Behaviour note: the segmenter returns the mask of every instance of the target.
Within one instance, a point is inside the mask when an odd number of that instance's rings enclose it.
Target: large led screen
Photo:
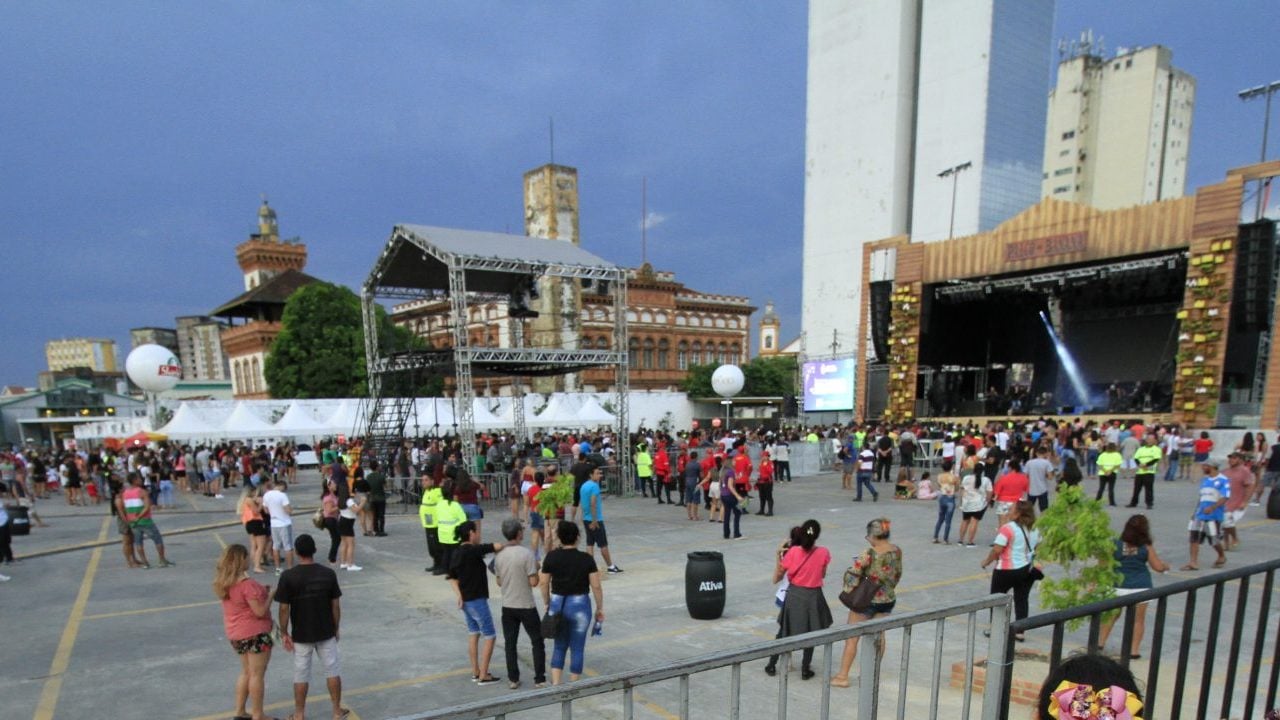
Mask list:
[[[807,362],[802,365],[804,411],[809,412],[852,410],[854,399],[854,376],[855,364],[853,358],[835,360]]]

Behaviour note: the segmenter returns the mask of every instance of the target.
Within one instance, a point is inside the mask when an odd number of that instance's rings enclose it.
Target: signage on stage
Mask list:
[[[805,362],[802,367],[804,412],[811,412],[853,410],[853,398],[855,362],[852,358]]]
[[[1051,256],[1082,252],[1087,249],[1087,232],[1078,232],[1073,233],[1009,242],[1005,245],[1004,258],[1006,262],[1012,262],[1023,261]]]

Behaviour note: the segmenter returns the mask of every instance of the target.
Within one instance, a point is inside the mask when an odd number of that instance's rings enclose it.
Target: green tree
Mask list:
[[[1086,496],[1079,486],[1065,486],[1035,524],[1043,539],[1036,550],[1036,560],[1054,563],[1064,570],[1060,578],[1047,577],[1041,582],[1040,595],[1042,607],[1051,610],[1062,610],[1113,597],[1115,585],[1120,578],[1114,556],[1116,538],[1110,527],[1109,517],[1099,501]],[[1071,630],[1080,626],[1084,617],[1068,623]]]
[[[776,357],[758,357],[740,366],[744,376],[744,387],[740,395],[748,397],[775,397],[795,392],[795,382],[797,371],[796,359],[792,356],[778,356]],[[716,397],[711,381],[712,375],[719,365],[715,364],[698,364],[690,366],[681,387],[690,397]]]
[[[711,377],[718,366],[713,364],[693,364],[688,367],[687,373],[681,385],[681,389],[691,397],[712,397],[716,395],[711,384]]]
[[[359,297],[347,287],[318,281],[293,292],[286,304],[282,319],[282,330],[275,340],[266,361],[264,372],[271,394],[278,398],[314,398],[359,397],[368,393],[361,306]],[[421,340],[404,328],[393,325],[380,305],[376,310],[380,338],[386,347],[405,349],[421,346]],[[402,379],[392,377],[392,389],[401,384],[421,395],[438,395],[443,383],[440,377],[432,377],[424,381],[409,383]]]
[[[744,375],[744,395],[755,397],[774,397],[794,393],[797,374],[797,359],[791,355],[759,357],[752,360],[743,367]]]

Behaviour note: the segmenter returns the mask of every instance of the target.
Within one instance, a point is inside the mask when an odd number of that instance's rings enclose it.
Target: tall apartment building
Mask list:
[[[1179,197],[1184,194],[1195,93],[1195,78],[1172,66],[1172,50],[1159,46],[1118,51],[1114,58],[1104,58],[1087,33],[1079,43],[1072,43],[1070,56],[1059,64],[1056,84],[1048,98],[1041,196],[1087,204],[1100,209],[1113,209]]]
[[[97,372],[116,372],[120,369],[117,362],[115,340],[95,338],[67,338],[47,342],[45,348],[48,370],[52,372],[85,367]]]
[[[180,356],[178,336],[177,331],[172,328],[148,327],[130,329],[131,348],[136,348],[141,345],[150,344],[159,345],[168,349]]]
[[[182,366],[183,380],[228,380],[230,375],[228,359],[222,348],[221,334],[225,324],[208,316],[184,316],[176,318],[178,346],[178,353]]]
[[[856,348],[859,326],[863,243],[909,233],[913,240],[931,241],[988,230],[1038,200],[1038,167],[1043,154],[1043,118],[1038,110],[1046,91],[1054,2],[1044,0],[810,0],[807,91],[802,330],[806,355],[851,355]],[[938,173],[969,163],[967,168],[944,178]]]

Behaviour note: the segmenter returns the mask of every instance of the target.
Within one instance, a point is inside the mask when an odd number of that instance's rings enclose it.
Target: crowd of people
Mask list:
[[[1154,507],[1156,479],[1190,479],[1200,465],[1200,489],[1191,522],[1188,571],[1197,569],[1200,544],[1215,548],[1217,568],[1240,541],[1233,528],[1267,488],[1280,482],[1280,442],[1270,445],[1262,434],[1246,435],[1220,474],[1210,437],[1173,426],[1045,420],[977,426],[857,424],[735,433],[641,431],[622,438],[609,433],[537,435],[524,444],[502,435],[476,437],[474,466],[464,465],[458,440],[407,441],[384,458],[362,457],[358,446],[323,445],[312,521],[319,537],[328,536],[327,564],[316,561],[317,537],[294,531],[295,507],[288,493],[296,481],[296,449],[289,445],[156,446],[60,453],[24,451],[0,455],[0,472],[8,497],[25,502],[36,522],[34,502],[61,491],[70,505],[106,501],[116,520],[128,566],[150,568],[143,542],[151,539],[162,567],[171,565],[155,517],[189,493],[219,499],[238,488],[234,512],[245,528],[245,541],[225,548],[215,574],[214,591],[223,604],[226,634],[242,665],[235,691],[238,716],[261,718],[264,674],[276,641],[293,653],[296,718],[303,715],[313,653],[324,666],[335,718],[344,715],[337,645],[341,617],[337,571],[358,572],[356,536],[386,537],[386,503],[397,485],[417,498],[432,575],[446,578],[466,625],[472,680],[482,686],[502,681],[489,670],[498,628],[489,607],[489,574],[499,587],[507,687],[521,687],[518,646],[522,630],[533,645],[533,685],[574,680],[582,674],[587,637],[603,632],[605,595],[601,575],[622,573],[610,547],[605,520],[605,472],[616,472],[618,442],[631,443],[634,476],[623,480],[640,499],[685,509],[687,520],[717,523],[724,540],[743,538],[743,515],[773,516],[777,485],[789,482],[792,443],[826,444],[853,502],[876,501],[887,484],[897,499],[935,503],[932,543],[951,546],[954,513],[962,513],[954,545],[973,549],[988,510],[997,522],[982,568],[992,567],[991,592],[1013,592],[1015,619],[1025,618],[1036,571],[1036,515],[1051,505],[1054,489],[1097,478],[1097,499],[1113,501],[1117,480],[1133,491],[1127,507]],[[778,638],[829,627],[834,621],[822,591],[833,554],[819,544],[822,526],[812,519],[792,528],[776,559],[773,581],[781,582]],[[893,612],[903,568],[902,551],[891,541],[890,520],[879,516],[866,524],[866,548],[851,558],[842,578],[840,597],[851,625]],[[1152,587],[1151,571],[1165,572],[1147,516],[1134,514],[1116,543],[1120,595]],[[482,542],[485,512],[481,497],[505,492],[506,512],[500,521],[501,542]],[[832,686],[848,687],[857,639],[847,641]],[[566,475],[573,491],[552,513],[540,504]],[[1140,609],[1129,655],[1138,657],[1144,625]],[[253,576],[272,572],[279,576],[274,592]],[[810,650],[802,657],[801,678],[813,678]],[[271,632],[271,601],[279,605],[277,633]],[[10,557],[7,535],[1,535],[0,562]],[[476,477],[503,477],[496,487]],[[778,667],[775,657],[764,668],[772,676]],[[1099,640],[1105,646],[1111,626],[1106,624]]]

